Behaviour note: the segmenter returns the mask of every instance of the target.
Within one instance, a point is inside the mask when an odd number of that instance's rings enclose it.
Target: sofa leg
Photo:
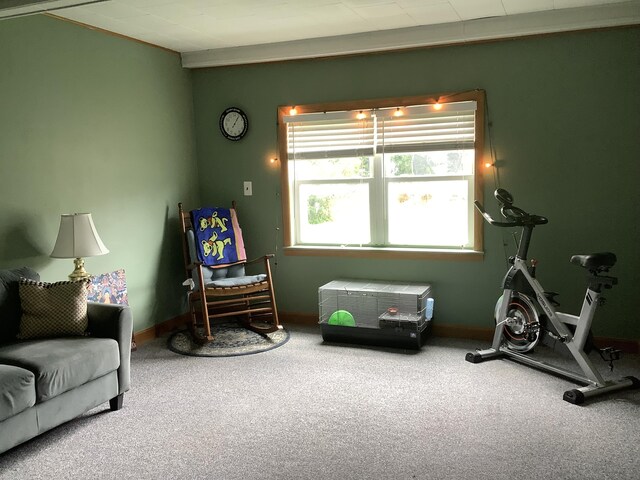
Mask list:
[[[109,400],[110,407],[111,411],[116,411],[121,409],[123,405],[123,399],[124,395],[123,393]]]

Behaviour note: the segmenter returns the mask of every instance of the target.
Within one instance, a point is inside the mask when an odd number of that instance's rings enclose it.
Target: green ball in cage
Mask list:
[[[329,317],[328,324],[332,325],[347,326],[355,326],[356,324],[353,315],[349,312],[345,310],[337,310]]]

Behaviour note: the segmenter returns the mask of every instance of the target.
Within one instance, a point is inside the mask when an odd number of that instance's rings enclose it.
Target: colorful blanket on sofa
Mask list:
[[[195,237],[197,258],[204,264],[210,266],[218,266],[246,260],[246,255],[242,235],[234,209],[230,209],[214,207],[206,207],[190,211]]]

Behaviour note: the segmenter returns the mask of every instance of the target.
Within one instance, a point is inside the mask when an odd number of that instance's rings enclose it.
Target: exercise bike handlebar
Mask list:
[[[548,223],[548,219],[542,216],[530,214],[517,207],[512,204],[513,198],[510,193],[503,189],[497,189],[494,194],[501,207],[501,214],[509,221],[505,222],[497,221],[488,213],[484,210],[483,206],[478,200],[473,203],[489,224],[500,227],[531,226],[540,225]]]
[[[478,200],[474,202],[476,208],[478,209],[488,223],[495,226],[504,227],[509,227],[516,225],[512,222],[501,222],[497,221],[490,216],[490,214],[485,211],[482,205]]]

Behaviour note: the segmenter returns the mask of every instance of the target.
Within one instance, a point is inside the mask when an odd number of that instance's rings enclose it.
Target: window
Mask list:
[[[357,104],[324,105],[297,107],[298,113],[293,116],[285,106],[280,109],[280,146],[283,171],[283,204],[285,219],[285,246],[328,250],[373,251],[472,252],[481,249],[481,220],[475,218],[474,203],[481,193],[477,172],[482,151],[483,113],[484,96],[481,90],[447,97],[446,102],[428,102],[423,98],[407,98]]]

